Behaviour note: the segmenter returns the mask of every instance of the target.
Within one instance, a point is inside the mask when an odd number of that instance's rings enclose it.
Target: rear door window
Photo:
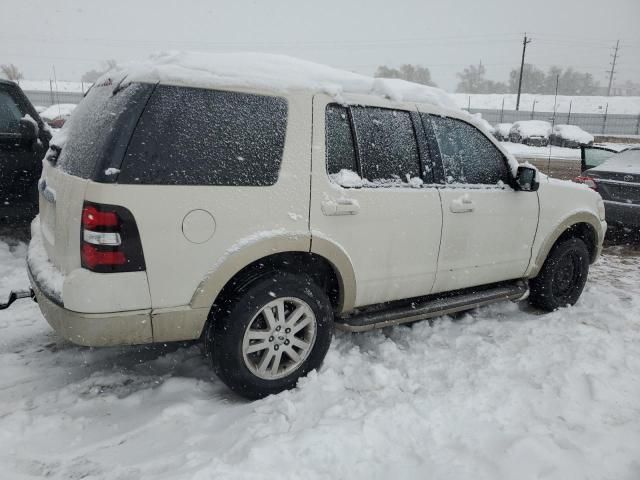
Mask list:
[[[482,132],[472,125],[457,119],[432,115],[428,115],[429,118],[423,118],[423,120],[432,122],[439,148],[444,171],[445,180],[446,184],[476,184],[495,185],[501,182],[508,183],[508,170],[506,160],[503,155],[496,147]]]
[[[265,186],[276,184],[284,148],[287,119],[287,101],[279,97],[215,90],[159,85],[151,97],[135,131],[118,178],[118,183],[185,185]]]
[[[336,104],[329,104],[326,108],[325,120],[326,122],[326,150],[327,170],[330,175],[338,174],[341,170],[348,170],[358,173],[357,160],[348,108],[344,106]]]
[[[407,183],[416,177],[420,179],[420,158],[416,138],[410,113],[406,111],[374,107],[352,107],[353,117],[357,134],[357,142],[361,157],[362,176],[367,180],[381,185]]]

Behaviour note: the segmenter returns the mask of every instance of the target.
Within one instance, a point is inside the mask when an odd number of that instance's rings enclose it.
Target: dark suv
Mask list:
[[[0,79],[0,223],[9,223],[30,221],[37,212],[37,203],[38,197],[37,184],[42,168],[41,160],[47,150],[51,135],[35,109],[18,85],[14,82]]]

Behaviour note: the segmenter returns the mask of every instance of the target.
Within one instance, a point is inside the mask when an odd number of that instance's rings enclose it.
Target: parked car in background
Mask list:
[[[42,168],[42,159],[48,147],[51,136],[49,130],[31,103],[16,83],[0,79],[0,222],[10,223],[32,219],[37,212],[37,201],[38,197],[37,184]]]
[[[77,105],[75,104],[54,104],[40,113],[41,118],[51,127],[59,129],[64,125]]]
[[[512,123],[498,123],[494,128],[494,136],[500,141],[509,141],[509,137],[510,131],[513,125]]]
[[[602,143],[598,144],[586,145],[581,146],[581,171],[584,172],[584,171],[598,166],[604,162],[607,159],[616,154],[637,146],[633,144]]]
[[[607,221],[610,227],[624,229],[633,233],[640,233],[640,147],[626,149],[619,153],[615,153],[604,160],[597,166],[588,169],[575,181],[585,184],[600,194],[604,201]]]
[[[514,123],[509,132],[509,141],[516,143],[521,143],[533,146],[547,146],[549,143],[549,138],[552,131],[551,123],[539,120],[526,120],[524,121],[518,121]]]
[[[246,397],[257,398],[295,386],[299,378],[322,364],[335,328],[356,332],[422,320],[503,300],[528,300],[548,311],[575,303],[583,290],[590,266],[599,256],[606,226],[601,198],[591,190],[540,175],[534,167],[519,164],[476,119],[442,101],[443,92],[407,82],[370,78],[280,56],[176,54],[167,61],[136,69],[135,81],[126,70],[94,84],[65,127],[65,132],[43,163],[39,220],[34,223],[27,262],[32,286],[44,316],[60,335],[77,344],[98,346],[202,339],[215,371],[228,386]],[[325,94],[327,81],[339,96]]]
[[[593,144],[594,136],[575,125],[561,124],[553,126],[553,130],[549,138],[552,145],[561,147],[572,148],[579,148],[584,145],[589,145]]]

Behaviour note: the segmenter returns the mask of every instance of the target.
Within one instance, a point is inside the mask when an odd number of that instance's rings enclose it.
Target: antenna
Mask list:
[[[556,76],[556,84],[555,89],[554,104],[552,120],[552,133],[555,126],[556,113],[557,107],[557,100],[559,80],[559,73]],[[549,142],[549,151],[547,171],[547,175],[550,175],[550,164],[551,160],[552,148],[551,142]]]

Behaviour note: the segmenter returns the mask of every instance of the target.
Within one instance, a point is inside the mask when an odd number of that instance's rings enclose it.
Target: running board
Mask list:
[[[375,306],[369,311],[359,311],[354,314],[342,316],[336,319],[336,328],[352,332],[359,332],[427,319],[471,309],[504,300],[522,300],[528,293],[528,287],[526,282],[522,281],[512,283],[502,284],[484,289],[473,291],[469,289],[464,290],[459,293],[427,297],[397,306],[391,306],[381,310]],[[392,302],[396,305],[399,302]]]

